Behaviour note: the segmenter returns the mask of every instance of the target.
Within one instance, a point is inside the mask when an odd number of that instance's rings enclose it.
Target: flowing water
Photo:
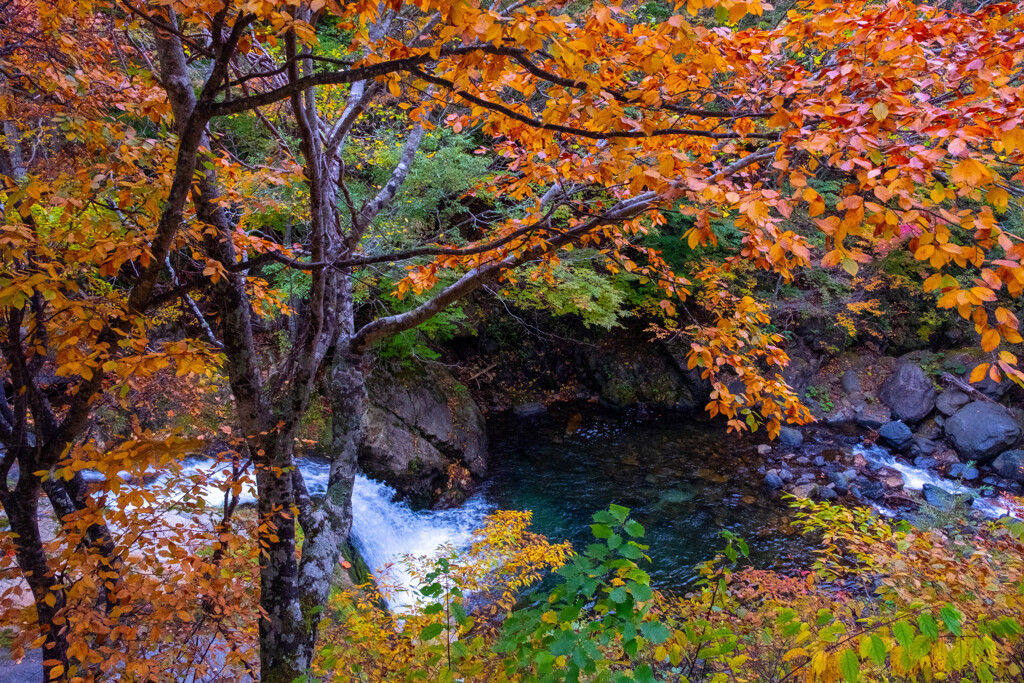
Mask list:
[[[579,549],[593,540],[588,530],[592,514],[612,503],[630,507],[632,516],[646,527],[653,584],[662,589],[682,591],[694,583],[697,565],[713,557],[725,544],[719,532],[727,529],[748,539],[754,565],[788,570],[806,566],[814,542],[796,533],[788,506],[763,488],[757,469],[761,462],[754,440],[726,434],[720,423],[711,424],[676,415],[651,418],[564,406],[536,418],[501,417],[491,422],[491,476],[464,505],[454,510],[416,511],[393,499],[393,491],[385,485],[359,478],[354,493],[353,541],[371,568],[378,568],[407,554],[428,554],[440,544],[464,545],[484,516],[495,509],[533,510],[533,529],[554,541],[569,540]],[[397,566],[390,571],[390,579],[409,580]],[[400,607],[411,599],[406,595],[391,599],[392,607]]]
[[[747,539],[754,566],[794,571],[808,566],[815,540],[801,535],[792,524],[793,514],[784,501],[764,488],[758,469],[763,463],[754,438],[726,433],[722,425],[673,414],[653,416],[603,411],[594,406],[563,405],[537,417],[519,418],[507,415],[490,420],[490,478],[460,507],[447,510],[413,510],[386,485],[357,475],[353,492],[353,543],[374,573],[388,566],[386,583],[411,588],[415,583],[401,562],[404,556],[434,555],[439,546],[465,547],[485,516],[496,509],[533,510],[533,530],[555,541],[569,540],[579,549],[592,541],[589,530],[592,514],[614,503],[631,508],[631,516],[645,526],[653,585],[664,590],[685,591],[697,578],[696,566],[712,557],[725,545],[720,533],[726,529]],[[927,483],[955,492],[966,491],[962,485],[903,462],[878,445],[854,445],[866,459],[899,470],[908,489],[920,490]],[[196,460],[185,471],[203,473],[203,495],[214,509],[222,506],[224,472],[210,472],[208,463]],[[325,494],[329,467],[324,463],[307,459],[300,464],[311,495]],[[995,517],[1006,513],[996,500],[977,498],[974,506],[984,515]],[[408,590],[388,596],[391,607],[400,609],[412,602],[412,592]],[[254,490],[242,491],[241,502],[254,502]],[[881,513],[891,515],[895,512],[879,507]],[[821,447],[809,445],[805,452]]]

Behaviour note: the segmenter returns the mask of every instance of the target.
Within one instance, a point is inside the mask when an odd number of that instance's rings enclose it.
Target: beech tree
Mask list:
[[[660,284],[671,316],[694,295],[707,314],[686,324],[690,368],[699,367],[714,388],[708,409],[737,430],[809,421],[810,416],[778,372],[788,361],[762,303],[730,293],[723,280],[740,263],[772,271],[786,280],[812,264],[855,272],[881,244],[907,249],[934,270],[924,288],[939,291],[938,303],[973,321],[990,361],[980,372],[1024,383],[1009,345],[1022,342],[1008,301],[1024,290],[1023,237],[1001,229],[998,216],[1019,193],[1024,150],[1021,69],[1024,17],[1015,3],[992,3],[970,13],[913,3],[801,1],[773,23],[756,21],[769,6],[757,0],[691,0],[662,22],[645,21],[623,4],[596,4],[571,17],[555,2],[438,0],[373,2],[213,0],[51,2],[14,0],[3,5],[4,219],[2,290],[4,360],[10,389],[0,417],[4,480],[0,501],[11,522],[16,560],[32,589],[46,648],[47,680],[85,674],[69,649],[65,590],[72,577],[54,568],[38,528],[38,502],[43,490],[60,516],[82,530],[68,546],[87,545],[103,558],[97,590],[111,592],[109,622],[116,625],[121,555],[78,470],[61,466],[89,437],[88,428],[101,397],[169,366],[187,374],[222,363],[233,398],[233,425],[255,470],[258,500],[260,678],[290,682],[309,666],[334,567],[348,534],[368,360],[379,341],[417,326],[488,283],[512,279],[523,264],[553,269],[567,250],[596,249],[608,269],[630,271]],[[486,182],[511,209],[471,241],[426,241],[408,250],[369,250],[366,234],[407,179],[426,133],[438,126],[478,131],[503,170]],[[409,122],[398,163],[373,197],[355,202],[343,153],[346,138],[380,97],[404,108]],[[684,277],[639,240],[670,209],[692,214],[691,247],[716,241],[710,221],[729,212],[743,236],[741,248],[726,261]],[[296,440],[302,417],[321,382],[332,409],[331,473],[326,496],[313,500],[296,465]],[[269,365],[258,350],[258,313],[271,303],[289,307],[269,285],[264,269],[271,264],[309,275],[309,297],[290,302],[291,346],[281,362]],[[294,155],[265,168],[248,167],[217,146],[209,125],[250,111]],[[356,308],[354,284],[361,268],[381,264],[408,265],[395,294],[418,297],[411,310],[365,319]],[[266,184],[300,185],[301,204],[285,207],[298,227],[289,237],[253,227],[266,203],[252,190]],[[164,311],[186,304],[203,334],[152,348],[149,338]],[[831,206],[806,181],[825,167],[845,178],[841,199]],[[317,38],[341,31],[352,37],[342,57],[324,54]],[[210,326],[193,298],[202,295],[216,313]],[[717,28],[693,19],[706,10],[717,15]],[[826,235],[824,250],[811,250],[815,231]],[[266,111],[289,121],[283,134]],[[12,489],[5,480],[16,462],[19,474]]]

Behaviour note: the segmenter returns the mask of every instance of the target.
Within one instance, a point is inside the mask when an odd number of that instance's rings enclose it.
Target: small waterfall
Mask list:
[[[392,488],[357,473],[352,494],[353,522],[351,536],[353,543],[375,576],[386,572],[386,584],[397,588],[396,592],[385,596],[390,608],[401,611],[415,603],[415,581],[401,562],[405,557],[434,556],[441,546],[451,546],[457,549],[467,547],[473,532],[481,526],[485,516],[493,512],[494,506],[481,493],[470,497],[462,506],[453,509],[413,511],[407,504],[396,500],[396,491]],[[182,474],[186,476],[200,476],[202,483],[197,491],[214,513],[222,508],[224,503],[224,484],[230,476],[230,467],[204,458],[193,458],[182,464]],[[326,494],[330,468],[328,462],[307,459],[298,461],[309,493],[315,498]],[[240,493],[239,504],[252,504],[256,502],[255,484],[250,479]],[[85,471],[86,479],[99,480],[102,476],[95,472]],[[165,477],[157,477],[153,483],[160,484]]]
[[[378,576],[386,569],[387,584],[395,585],[398,591],[384,595],[391,609],[401,611],[415,603],[415,581],[400,561],[406,556],[433,556],[442,545],[462,548],[468,545],[473,531],[480,527],[485,516],[493,511],[493,506],[481,495],[474,495],[458,508],[434,511],[413,511],[406,503],[396,501],[395,489],[357,474],[353,491],[353,514],[352,541],[371,570]]]
[[[859,444],[854,448],[854,452],[863,455],[866,460],[891,468],[899,472],[903,479],[905,489],[920,491],[927,484],[933,485],[953,494],[974,493],[972,508],[986,517],[997,518],[1009,515],[1016,516],[1016,512],[997,498],[982,498],[977,491],[958,482],[941,476],[929,470],[913,466],[893,456],[881,446]],[[893,516],[893,512],[876,505],[885,516]]]

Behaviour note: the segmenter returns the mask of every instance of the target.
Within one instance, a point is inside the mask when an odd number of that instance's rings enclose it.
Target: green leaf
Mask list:
[[[955,636],[962,636],[961,621],[961,615],[955,608],[950,605],[945,605],[940,611],[940,616],[947,629]]]
[[[823,626],[829,623],[834,619],[833,614],[829,611],[825,609],[819,609],[817,614],[816,623],[817,626]]]
[[[649,664],[643,664],[635,670],[633,680],[637,683],[654,683],[655,679],[653,671]]]
[[[918,625],[923,635],[927,636],[930,640],[935,641],[938,639],[939,634],[938,629],[938,625],[934,618],[929,613],[923,613],[918,618]]]
[[[665,642],[670,637],[671,633],[668,628],[659,622],[645,622],[640,625],[640,630],[645,639],[654,644],[659,644]]]
[[[886,648],[884,642],[878,635],[872,635],[869,640],[868,655],[873,662],[879,666],[884,666],[886,660],[887,654]]]
[[[425,627],[420,634],[420,639],[423,641],[428,641],[440,635],[444,629],[443,623],[432,623]]]
[[[893,627],[893,634],[900,646],[906,649],[909,649],[915,635],[915,630],[913,626],[904,621],[899,621]]]
[[[602,524],[591,524],[592,533],[595,538],[604,539],[609,539],[612,535],[612,529],[608,525]]]
[[[858,680],[860,671],[859,660],[855,652],[851,649],[847,649],[840,655],[839,662],[839,668],[844,678],[848,683],[852,683]]]
[[[631,509],[613,504],[609,506],[609,511],[620,525],[625,522]]]
[[[645,533],[644,527],[639,523],[634,520],[629,520],[624,526],[624,531],[630,536],[634,538],[642,538]]]

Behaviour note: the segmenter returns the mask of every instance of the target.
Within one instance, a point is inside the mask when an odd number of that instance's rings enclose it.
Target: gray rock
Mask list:
[[[803,435],[800,430],[786,426],[782,426],[778,438],[780,443],[789,447],[795,447],[800,446],[803,442]]]
[[[847,394],[853,394],[861,391],[861,382],[858,374],[854,369],[849,369],[844,372],[841,378],[841,384],[843,391]]]
[[[547,408],[542,404],[538,402],[529,402],[531,403],[520,404],[513,407],[513,413],[518,417],[531,417],[541,415],[547,412]]]
[[[872,499],[879,499],[883,497],[885,493],[885,486],[880,482],[871,480],[866,477],[860,476],[855,479],[851,486],[851,491],[855,486],[857,491],[861,496]]]
[[[931,456],[938,448],[939,444],[932,440],[915,434],[911,448],[914,456]]]
[[[810,458],[806,456],[799,456],[795,458],[794,462],[800,465],[806,466],[811,464]]]
[[[902,451],[908,448],[913,442],[913,434],[909,427],[904,423],[900,421],[894,421],[883,425],[878,431],[880,440],[885,444],[897,450]]]
[[[838,498],[838,492],[832,488],[828,487],[818,487],[816,491],[817,497],[822,500],[834,500]]]
[[[911,423],[917,423],[925,419],[935,407],[936,393],[934,385],[917,364],[907,361],[902,361],[897,364],[892,374],[884,382],[879,392],[879,398],[891,411],[894,418]]]
[[[1020,439],[1021,430],[1010,414],[1001,405],[975,401],[963,407],[947,420],[945,427],[947,436],[962,459],[976,461],[984,465],[994,459],[998,454],[1015,446]]]
[[[990,467],[1001,476],[1012,481],[1019,482],[1024,482],[1024,450],[1015,450],[1017,449],[1004,452],[994,459]]]
[[[759,455],[766,456],[770,454],[772,450],[771,446],[767,444],[759,444],[756,449]]]
[[[769,489],[776,490],[783,488],[784,483],[780,476],[772,470],[765,475],[764,482]]]
[[[959,494],[953,494],[940,487],[930,484],[925,484],[923,488],[923,494],[927,503],[942,510],[949,511],[956,507],[958,503],[968,508],[975,497],[969,493]]]
[[[825,464],[825,460],[823,456],[819,455],[813,459],[813,464],[818,467],[823,467]]]
[[[954,463],[949,470],[949,477],[956,479],[962,479],[966,481],[975,481],[980,475],[979,470],[974,467],[970,467],[962,463]]]
[[[487,433],[483,414],[467,392],[443,366],[435,365],[407,368],[377,362],[368,378],[368,403],[364,419],[358,458],[360,466],[367,475],[387,482],[401,494],[423,504],[436,504],[435,495],[438,490],[444,495],[458,492],[449,488],[449,468],[453,463],[463,467],[479,478],[487,472]]]
[[[870,429],[877,429],[891,420],[891,413],[888,407],[880,403],[866,403],[858,413],[856,421],[858,425]]]
[[[934,441],[942,438],[943,431],[941,426],[933,419],[929,419],[917,425],[916,432],[917,435]]]
[[[844,495],[849,492],[850,479],[845,472],[834,472],[827,472],[827,478],[834,487],[837,492]]]
[[[812,498],[816,492],[818,488],[816,484],[812,483],[806,483],[800,484],[792,488],[791,493],[798,498]]]
[[[783,468],[778,473],[780,478],[785,482],[790,482],[794,481],[795,477],[794,473],[787,469]]]
[[[938,397],[936,401],[936,408],[945,415],[950,416],[952,415],[965,405],[970,402],[970,398],[966,394],[955,388],[946,388]]]
[[[932,469],[936,467],[939,462],[934,458],[926,456],[917,456],[913,462],[914,466],[923,469]]]

